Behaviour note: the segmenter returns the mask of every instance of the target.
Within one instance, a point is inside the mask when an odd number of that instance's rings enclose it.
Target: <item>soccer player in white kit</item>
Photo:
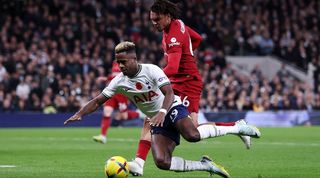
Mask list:
[[[128,97],[149,119],[149,123],[151,127],[151,148],[155,164],[159,169],[183,172],[190,171],[206,171],[212,174],[217,174],[223,177],[229,177],[228,173],[223,167],[218,165],[204,155],[200,161],[185,160],[180,157],[171,157],[175,148],[180,142],[180,133],[185,140],[192,142],[197,142],[203,139],[207,138],[220,136],[214,126],[205,124],[198,127],[195,127],[190,118],[187,108],[183,106],[179,97],[174,95],[171,85],[169,80],[162,70],[157,66],[152,64],[138,64],[135,49],[135,44],[131,42],[121,42],[115,48],[115,55],[121,71],[99,95],[90,101],[71,117],[66,120],[64,124],[75,121],[81,120],[81,117],[94,111],[101,105],[115,94],[121,93]]]

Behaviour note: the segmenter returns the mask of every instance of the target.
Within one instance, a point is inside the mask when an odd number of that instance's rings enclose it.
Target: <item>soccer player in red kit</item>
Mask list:
[[[196,32],[186,25],[179,19],[180,11],[177,5],[166,0],[156,0],[151,7],[150,15],[150,19],[153,25],[159,32],[163,32],[162,46],[164,51],[164,57],[167,63],[163,70],[170,80],[174,93],[180,97],[184,105],[187,107],[193,122],[198,127],[198,118],[199,104],[203,85],[202,78],[198,69],[196,60],[194,56],[193,52],[200,44],[202,40],[201,36]],[[143,168],[150,146],[150,141],[146,122],[142,131],[137,153],[135,159],[129,163],[129,167],[130,171],[133,175],[140,176],[143,174]],[[212,125],[216,125],[217,131],[223,133],[219,136],[225,135],[230,132],[237,129],[241,125],[246,124],[245,120],[240,120],[236,122],[220,123],[222,122],[211,123]],[[248,136],[243,136],[239,135],[241,139],[249,150],[251,143],[251,138]]]
[[[106,102],[104,103],[103,112],[103,117],[102,117],[100,134],[101,135],[93,136],[93,140],[104,144],[107,140],[106,135],[111,123],[111,116],[113,112],[116,108],[119,112],[117,116],[117,120],[129,120],[133,119],[138,118],[140,117],[140,113],[132,110],[128,110],[128,98],[125,96],[121,94],[117,94],[111,98]],[[108,77],[99,77],[98,80],[101,81],[105,82],[109,82],[117,75],[121,72],[119,66],[117,62],[113,62],[112,66],[111,73]]]

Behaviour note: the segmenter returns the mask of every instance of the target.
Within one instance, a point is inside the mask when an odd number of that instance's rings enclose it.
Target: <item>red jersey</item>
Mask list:
[[[115,61],[113,61],[111,72],[111,74],[109,74],[108,79],[108,81],[110,81],[117,75],[121,72],[120,67],[119,69],[119,64]]]
[[[166,60],[168,64],[164,69],[164,71],[169,78],[171,82],[182,82],[190,80],[202,80],[197,65],[193,52],[194,48],[198,47],[201,41],[201,36],[188,27],[180,20],[172,20],[172,21],[168,29],[164,30],[162,42],[162,46],[164,51],[164,55]],[[193,37],[197,34],[198,36]],[[174,68],[171,67],[174,66]]]
[[[110,106],[115,109],[118,109],[120,112],[121,113],[127,112],[128,110],[128,98],[124,95],[119,93],[115,95],[103,104],[106,106]],[[119,64],[115,61],[113,61],[112,66],[111,72],[108,76],[107,79],[109,82],[117,75],[121,72],[120,67],[119,69]]]

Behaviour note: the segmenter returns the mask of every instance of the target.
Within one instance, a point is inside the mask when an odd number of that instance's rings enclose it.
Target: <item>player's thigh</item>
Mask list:
[[[177,122],[175,124],[176,128],[180,133],[184,139],[190,142],[196,142],[200,140],[200,134],[198,130],[191,119],[187,117],[187,118],[177,120]]]
[[[128,112],[126,111],[121,111],[123,112],[119,111],[117,114],[117,120],[127,120],[128,118]]]
[[[190,116],[194,125],[197,126],[198,126],[198,113],[194,112],[192,112],[191,111]]]
[[[162,134],[152,134],[151,139],[152,140],[151,143],[152,152],[154,160],[158,166],[158,164],[160,164],[165,163],[170,164],[173,150],[175,149],[176,145],[175,141],[174,141],[168,137]]]

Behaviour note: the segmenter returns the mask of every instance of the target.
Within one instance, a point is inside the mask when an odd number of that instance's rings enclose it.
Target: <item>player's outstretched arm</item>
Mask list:
[[[68,123],[76,121],[80,121],[82,116],[89,114],[93,112],[98,109],[98,107],[104,103],[104,102],[108,100],[108,98],[102,94],[99,94],[98,96],[91,100],[77,112],[72,116],[64,122],[64,125],[68,124]]]
[[[81,117],[79,115],[75,114],[72,116],[64,122],[64,125],[68,124],[69,122],[80,121],[81,119]]]

